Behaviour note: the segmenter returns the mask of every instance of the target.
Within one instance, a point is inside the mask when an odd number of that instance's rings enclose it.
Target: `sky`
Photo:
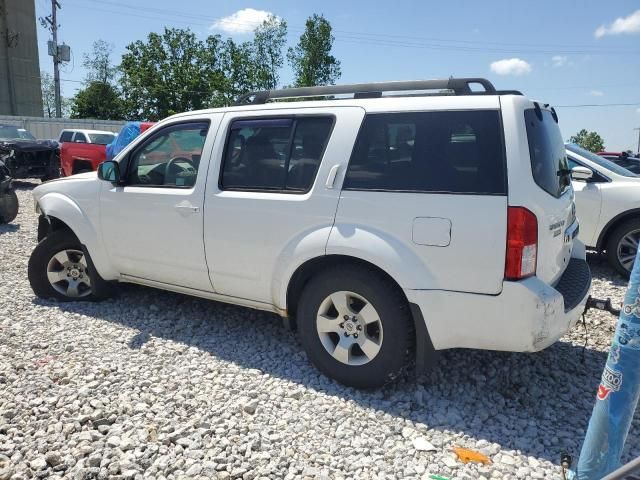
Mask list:
[[[305,19],[314,13],[323,14],[333,26],[335,39],[333,53],[341,62],[342,75],[338,83],[461,77],[485,77],[499,89],[520,89],[527,97],[556,106],[563,135],[567,139],[581,129],[594,130],[603,136],[609,151],[637,150],[640,118],[640,0],[565,0],[421,1],[395,0],[391,2],[329,0],[311,2],[298,0],[248,0],[242,1],[188,0],[58,0],[62,8],[58,13],[59,41],[72,46],[72,61],[61,67],[63,97],[72,97],[86,75],[82,66],[82,55],[90,50],[93,41],[102,39],[114,44],[114,59],[117,64],[127,45],[165,27],[191,28],[201,39],[214,33],[240,41],[252,39],[252,28],[270,13],[288,22],[288,46],[294,46],[303,30]],[[53,72],[52,59],[47,54],[48,30],[38,26],[38,39],[41,70]],[[50,14],[50,0],[35,0],[37,17]],[[281,71],[280,84],[292,83],[292,73],[286,64]]]

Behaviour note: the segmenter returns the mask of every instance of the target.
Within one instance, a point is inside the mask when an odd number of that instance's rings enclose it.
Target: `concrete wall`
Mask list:
[[[28,117],[8,116],[0,115],[0,124],[6,124],[17,125],[30,131],[37,139],[51,139],[58,140],[61,130],[74,128],[83,129],[103,130],[107,131],[118,132],[125,123],[124,121],[81,119],[51,118],[37,117]]]
[[[39,65],[35,10],[35,0],[0,0],[0,115],[17,115],[42,116],[42,98]]]

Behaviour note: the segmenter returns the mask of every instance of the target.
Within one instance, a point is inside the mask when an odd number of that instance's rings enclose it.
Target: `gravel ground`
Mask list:
[[[36,222],[30,191],[34,184],[26,182],[17,185],[22,209],[14,224],[0,226],[0,479],[49,478],[243,478],[429,478],[433,473],[449,479],[560,479],[559,456],[563,450],[578,455],[615,322],[612,315],[593,311],[587,315],[588,345],[583,351],[584,331],[581,325],[552,347],[535,355],[459,350],[442,353],[436,370],[419,383],[409,377],[379,391],[363,392],[344,387],[324,377],[309,364],[294,334],[285,330],[274,315],[137,286],[123,286],[118,298],[103,302],[58,304],[35,299],[25,274],[28,258],[36,240]],[[593,254],[594,294],[621,302],[626,283]],[[492,459],[491,465],[462,464],[450,450],[455,445],[480,450]],[[640,455],[640,429],[637,417],[627,443],[625,460]]]

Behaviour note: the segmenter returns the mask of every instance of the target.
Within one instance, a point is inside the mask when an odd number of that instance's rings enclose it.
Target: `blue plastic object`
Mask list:
[[[623,449],[640,395],[640,249],[639,249],[632,272],[608,357],[599,387],[595,404],[578,462],[574,478],[581,480],[599,480],[619,467]]]
[[[106,159],[107,161],[111,160],[140,134],[141,130],[141,122],[137,121],[132,121],[126,123],[122,128],[115,140],[106,146]]]

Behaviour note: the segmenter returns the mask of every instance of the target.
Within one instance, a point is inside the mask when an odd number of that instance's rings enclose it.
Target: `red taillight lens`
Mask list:
[[[536,271],[537,251],[538,229],[536,216],[530,211],[523,207],[508,207],[507,242],[505,269],[505,278],[509,280],[519,280],[534,275]]]

